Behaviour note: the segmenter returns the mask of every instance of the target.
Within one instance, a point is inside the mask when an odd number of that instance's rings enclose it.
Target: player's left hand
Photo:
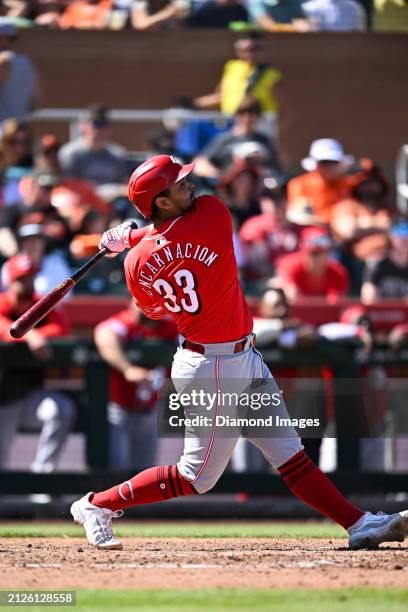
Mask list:
[[[109,229],[102,234],[99,244],[99,249],[106,248],[111,252],[108,256],[113,257],[122,252],[130,247],[129,238],[130,240],[130,233],[132,229],[137,229],[138,225],[135,219],[128,219],[121,224]]]

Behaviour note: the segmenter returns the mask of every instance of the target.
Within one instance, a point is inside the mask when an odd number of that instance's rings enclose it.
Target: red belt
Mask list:
[[[195,352],[197,352],[203,355],[205,354],[205,346],[197,343],[192,342],[186,339],[182,344],[182,348]],[[233,353],[237,353],[242,352],[245,348],[247,342],[247,338],[236,343],[234,349]]]

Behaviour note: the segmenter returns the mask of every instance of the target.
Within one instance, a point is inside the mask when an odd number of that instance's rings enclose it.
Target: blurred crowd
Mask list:
[[[383,2],[370,0],[114,0],[1,0],[0,5],[0,14],[12,23],[28,27],[49,27],[65,29],[105,29],[120,30],[126,28],[141,30],[182,27],[205,28],[230,28],[235,29],[256,28],[274,32],[353,31],[363,31],[371,28],[375,8],[382,8]]]
[[[27,115],[41,97],[38,75],[29,58],[14,51],[15,25],[1,20],[0,33],[0,341],[10,342],[9,325],[41,295],[48,292],[97,251],[101,232],[131,216],[145,223],[127,199],[127,181],[134,166],[153,154],[171,154],[184,163],[194,161],[197,193],[213,193],[223,199],[233,216],[235,253],[244,289],[249,296],[257,296],[259,306],[255,326],[260,346],[273,344],[283,349],[300,349],[332,342],[360,346],[368,353],[377,345],[397,352],[408,345],[408,325],[399,323],[386,330],[377,329],[366,306],[388,298],[405,304],[408,297],[408,220],[394,203],[394,188],[374,158],[357,158],[329,134],[316,134],[295,171],[285,165],[275,133],[281,101],[282,74],[267,62],[260,33],[244,33],[234,43],[234,57],[226,63],[214,91],[193,99],[184,97],[175,100],[161,127],[147,134],[145,150],[136,154],[111,140],[112,123],[109,110],[101,103],[91,105],[82,116],[76,138],[61,143],[54,133],[35,134]],[[127,341],[153,336],[163,339],[175,339],[176,331],[171,323],[149,322],[132,306],[96,327],[95,341],[102,358],[112,367],[108,416],[111,429],[111,462],[115,467],[134,467],[142,459],[153,464],[155,425],[153,413],[157,380],[164,373],[129,361],[123,346]],[[75,408],[64,393],[43,393],[43,379],[26,371],[21,385],[21,371],[7,380],[0,408],[0,468],[5,462],[13,432],[25,420],[36,419],[43,431],[32,469],[52,472],[75,415]],[[154,13],[145,2],[22,2],[12,0],[0,3],[3,14],[64,27],[74,27],[86,7],[125,14],[135,24],[160,23],[157,14],[181,9],[179,0]],[[251,2],[251,10],[267,30],[275,23],[302,23],[305,29],[321,6],[343,5],[362,15],[363,8],[351,0],[340,2]],[[126,294],[122,256],[102,261],[74,290],[91,295]],[[339,320],[315,327],[291,316],[291,305],[315,297],[334,305],[349,296],[362,305],[342,312]],[[49,338],[69,335],[69,323],[60,309],[24,337],[30,351],[39,359],[50,357]],[[189,111],[219,107],[226,118],[223,122],[203,119]],[[212,7],[245,10],[237,1],[200,2],[197,15]],[[379,389],[377,373],[355,369],[350,376],[363,376],[372,392]],[[366,448],[367,456],[384,458],[383,449]],[[380,430],[384,423],[385,403],[378,408]],[[265,16],[262,6],[276,11]],[[296,17],[290,18],[290,10],[296,6]],[[367,466],[380,466],[368,458]],[[383,384],[389,374],[383,370]]]

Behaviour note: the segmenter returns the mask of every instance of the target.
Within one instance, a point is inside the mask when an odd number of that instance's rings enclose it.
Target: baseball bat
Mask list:
[[[90,270],[110,251],[104,247],[79,269],[74,274],[41,298],[16,320],[10,327],[9,333],[13,338],[20,339],[51,311],[62,299],[85,275]]]

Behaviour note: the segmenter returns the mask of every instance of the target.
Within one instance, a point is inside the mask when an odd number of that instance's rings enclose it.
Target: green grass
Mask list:
[[[225,610],[235,611],[266,612],[271,610],[293,612],[368,612],[404,612],[408,609],[408,589],[382,589],[365,588],[322,590],[299,589],[295,590],[278,588],[274,590],[258,589],[206,589],[182,591],[178,590],[103,590],[77,590],[77,606],[64,609],[84,612],[111,610],[118,610],[125,612],[141,611],[146,612],[200,612],[207,609],[213,612],[221,612]],[[21,610],[41,611],[45,609],[49,611],[63,609],[49,606],[45,607],[17,607]]]
[[[145,522],[133,523],[117,521],[114,526],[115,533],[118,537],[175,538],[179,537],[200,538],[268,537],[273,538],[333,538],[346,537],[346,532],[333,523],[305,521],[301,522],[238,522],[177,522],[159,523]],[[83,529],[69,522],[53,523],[30,523],[25,521],[20,523],[0,523],[0,537],[28,537],[32,538],[51,537],[83,537]]]

